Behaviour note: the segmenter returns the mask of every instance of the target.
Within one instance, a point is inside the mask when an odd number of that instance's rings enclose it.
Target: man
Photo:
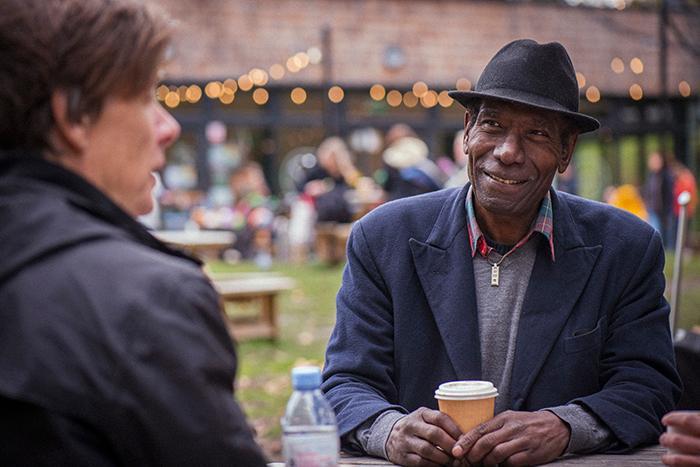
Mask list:
[[[474,92],[451,92],[452,97],[466,107],[464,149],[468,156],[471,185],[386,204],[356,223],[348,244],[348,263],[337,299],[337,322],[328,346],[323,389],[336,411],[344,447],[383,457],[401,465],[433,465],[456,461],[478,465],[520,465],[544,463],[564,454],[605,450],[621,452],[658,439],[661,416],[672,408],[679,395],[679,381],[675,370],[668,321],[668,305],[664,299],[663,250],[658,234],[641,220],[619,210],[550,189],[553,177],[569,166],[578,134],[597,129],[598,121],[578,112],[578,89],[573,67],[563,45],[519,40],[504,46],[485,67]],[[495,418],[464,434],[451,419],[437,411],[433,392],[442,381],[489,379],[498,387]]]
[[[5,0],[0,3],[0,281],[0,465],[231,465],[262,466],[266,464],[232,392],[237,359],[221,318],[218,297],[196,261],[157,242],[134,218],[151,210],[152,174],[164,166],[164,150],[179,136],[179,125],[154,99],[157,73],[170,39],[166,19],[145,9],[142,4],[115,0]]]

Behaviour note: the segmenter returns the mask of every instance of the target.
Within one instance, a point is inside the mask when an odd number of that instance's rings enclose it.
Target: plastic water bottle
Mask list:
[[[335,416],[333,411],[320,389],[321,377],[320,368],[311,366],[303,366],[292,369],[292,384],[294,390],[288,402],[285,414],[282,420],[284,454],[287,467],[336,467],[338,462],[339,441]]]

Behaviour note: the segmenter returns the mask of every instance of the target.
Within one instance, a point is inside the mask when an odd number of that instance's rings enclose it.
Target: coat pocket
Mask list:
[[[597,323],[594,329],[590,330],[578,330],[574,332],[572,336],[564,339],[564,349],[566,353],[576,353],[595,348],[599,348],[601,344],[602,334],[602,330],[605,318],[601,318]]]

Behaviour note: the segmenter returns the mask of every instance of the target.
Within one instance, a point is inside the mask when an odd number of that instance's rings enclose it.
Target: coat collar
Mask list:
[[[518,331],[516,352],[511,382],[512,406],[515,410],[523,405],[533,382],[559,336],[578,298],[583,290],[602,246],[585,244],[574,220],[565,198],[557,195],[553,189],[551,193],[554,214],[555,250],[557,261],[553,263],[546,248],[539,248],[524,302]],[[426,240],[413,239],[409,241],[417,273],[454,370],[457,379],[481,379],[479,334],[472,258],[470,254],[464,206],[469,184],[447,199]],[[553,295],[550,291],[562,291]]]

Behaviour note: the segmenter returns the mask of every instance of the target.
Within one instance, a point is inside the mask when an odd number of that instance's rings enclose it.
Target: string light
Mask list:
[[[307,54],[309,58],[310,63],[315,65],[320,63],[322,59],[322,54],[321,50],[317,47],[313,46],[315,47],[311,47],[307,50]]]
[[[219,81],[213,81],[208,83],[205,87],[205,93],[209,98],[213,99],[217,99],[220,95],[222,86]]]
[[[267,90],[263,88],[257,88],[253,93],[252,97],[253,97],[254,102],[259,105],[263,105],[267,103],[269,99],[269,94]]]
[[[601,96],[599,89],[595,86],[590,86],[586,91],[585,95],[586,95],[587,100],[592,103],[596,103],[600,100]]]
[[[178,106],[180,102],[180,97],[178,93],[174,91],[169,91],[165,97],[164,101],[167,106],[171,108],[174,108]]]
[[[386,92],[385,87],[380,84],[375,84],[373,85],[372,85],[369,92],[372,99],[376,101],[380,101],[385,98]]]
[[[437,105],[438,99],[437,93],[435,92],[436,91],[430,90],[420,98],[421,105],[422,105],[427,108],[431,108]]]
[[[234,94],[238,89],[238,84],[236,80],[232,79],[229,78],[224,81],[222,85],[222,92],[224,88],[230,89]]]
[[[300,87],[296,87],[291,91],[290,96],[293,103],[299,105],[303,104],[306,100],[307,99],[307,95],[306,91],[302,88]]]
[[[161,85],[157,87],[156,92],[157,99],[160,101],[164,101],[165,98],[169,91],[169,88],[165,85]]]
[[[446,108],[451,106],[453,102],[453,99],[448,95],[448,91],[444,90],[439,93],[438,98],[438,102],[441,106]]]
[[[472,85],[471,81],[465,78],[461,78],[457,80],[456,85],[456,89],[462,91],[470,91],[472,86]]]
[[[396,90],[392,90],[387,93],[386,98],[388,105],[389,105],[393,107],[398,107],[401,103],[403,99],[402,93]]]
[[[678,88],[681,95],[681,96],[685,97],[689,97],[691,93],[691,89],[690,84],[686,81],[684,80],[679,83]]]
[[[618,57],[614,57],[611,61],[610,66],[613,72],[617,73],[615,74],[620,74],[624,72],[625,67],[624,63],[622,59]]]
[[[417,96],[411,91],[406,91],[403,95],[403,103],[406,107],[411,108],[415,107],[418,104],[419,100]]]
[[[328,93],[328,97],[330,101],[337,104],[338,103],[342,101],[344,97],[344,93],[343,89],[339,86],[334,86],[329,89]]]
[[[583,89],[585,87],[586,83],[586,79],[584,74],[580,72],[576,72],[576,77],[579,89]]]
[[[276,80],[279,80],[284,77],[285,72],[285,68],[281,65],[279,64],[275,64],[270,67],[269,72],[270,77],[271,77]]]
[[[294,73],[296,73],[301,70],[295,59],[295,57],[291,57],[287,59],[286,63],[286,67],[289,72]]]
[[[233,102],[235,98],[235,94],[222,94],[219,98],[220,102],[223,104],[229,105],[229,104],[233,103]]]
[[[630,62],[630,68],[634,74],[639,74],[643,73],[644,67],[643,63],[641,59],[637,57],[634,57]]]
[[[238,86],[241,91],[249,91],[253,86],[254,85],[252,80],[248,74],[244,74],[239,77],[238,82]]]
[[[631,85],[629,89],[629,94],[632,99],[636,101],[642,100],[643,96],[643,91],[642,87],[638,84],[634,83],[636,84]]]
[[[185,94],[185,97],[188,102],[193,104],[198,102],[201,98],[202,94],[202,89],[198,86],[193,84],[188,87]]]
[[[419,82],[414,83],[412,89],[413,93],[416,97],[420,98],[424,96],[428,91],[428,87],[426,83],[422,81],[417,81]]]

